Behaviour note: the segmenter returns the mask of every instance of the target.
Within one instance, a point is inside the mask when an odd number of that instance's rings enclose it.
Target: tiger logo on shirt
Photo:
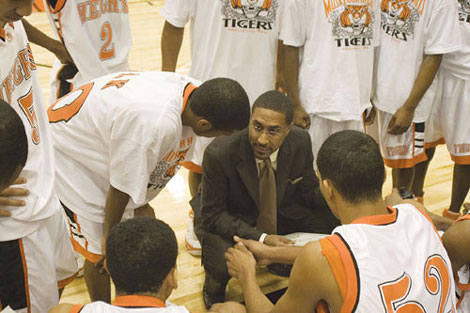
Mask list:
[[[340,22],[342,27],[347,29],[355,35],[360,35],[366,28],[370,26],[372,17],[366,5],[345,5],[345,8],[340,17]]]
[[[223,19],[225,28],[237,29],[256,30],[264,31],[273,29],[276,22],[277,9],[279,5],[279,0],[218,0],[221,1]]]
[[[385,33],[386,34],[402,41],[408,41],[408,38],[414,34],[415,25],[416,25],[420,18],[420,13],[416,6],[415,1],[409,0],[382,0],[381,4],[382,18],[382,28]]]
[[[348,4],[341,4],[328,14],[328,20],[332,25],[332,32],[338,47],[343,48],[347,48],[367,46],[371,45],[373,37],[373,31],[374,13],[372,9],[372,2],[366,4],[363,0],[358,3]]]

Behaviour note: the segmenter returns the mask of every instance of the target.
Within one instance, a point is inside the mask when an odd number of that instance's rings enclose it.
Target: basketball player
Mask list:
[[[463,313],[470,312],[470,298],[469,294],[470,288],[470,214],[468,213],[458,219],[455,224],[444,233],[442,240],[452,262],[453,273],[456,280],[456,287],[459,300],[457,307],[459,313]]]
[[[441,62],[442,55],[459,50],[460,38],[457,19],[457,3],[453,0],[402,1],[392,0],[383,0],[381,5],[382,15],[382,33],[375,64],[375,83],[373,102],[378,110],[378,120],[381,151],[385,160],[385,165],[393,169],[393,187],[411,190],[416,170],[416,176],[422,175],[421,166],[426,167],[427,158],[424,147],[425,122],[429,117],[436,86],[430,87]],[[414,188],[417,196],[422,197],[422,185]]]
[[[190,21],[191,39],[191,61],[190,76],[202,81],[217,77],[227,77],[238,81],[247,92],[251,104],[261,94],[274,88],[283,88],[278,37],[280,26],[280,19],[285,0],[263,0],[257,1],[235,0],[166,0],[161,12],[166,21],[162,33],[162,71],[175,71],[183,37],[185,25]],[[189,185],[192,198],[197,193],[202,177],[202,158],[205,148],[212,140],[198,138],[195,144],[196,154],[183,165],[189,169]],[[190,219],[185,240],[187,251],[194,255],[201,255],[201,247],[193,231],[193,221]]]
[[[318,173],[321,191],[333,213],[340,219],[343,225],[336,228],[331,236],[308,244],[302,249],[295,260],[287,292],[274,307],[257,286],[255,275],[255,260],[244,244],[230,249],[225,253],[230,274],[239,279],[243,289],[248,312],[296,312],[300,313],[325,312],[352,312],[396,312],[397,305],[404,311],[423,312],[448,311],[455,310],[453,278],[449,258],[432,223],[426,215],[411,204],[401,204],[386,208],[381,194],[385,170],[380,151],[374,139],[358,131],[341,131],[330,136],[321,147],[318,156]],[[211,308],[216,312],[224,312],[222,305]]]
[[[432,128],[432,134],[426,133],[426,141],[433,143],[439,143],[440,139],[444,138],[452,159],[455,163],[454,167],[451,200],[449,208],[443,211],[444,216],[456,219],[460,216],[461,208],[470,187],[470,124],[467,119],[470,114],[470,3],[466,1],[459,1],[459,27],[462,37],[462,48],[458,51],[443,56],[441,68],[437,76],[438,90],[435,100],[431,118]]]
[[[27,160],[19,175],[22,179],[15,181],[18,185],[5,189],[0,197],[0,209],[9,216],[0,219],[0,302],[0,307],[9,308],[17,312],[44,313],[58,302],[58,280],[72,278],[77,269],[63,214],[58,199],[53,190],[54,180],[54,164],[46,113],[36,74],[36,65],[21,21],[22,17],[30,14],[32,9],[32,1],[14,1],[0,0],[0,98],[10,106],[19,115],[24,126],[28,144]],[[7,118],[8,111],[3,108],[2,118]],[[48,231],[49,227],[54,229],[54,237]],[[19,145],[22,139],[18,138],[14,143]],[[2,155],[9,149],[2,150]],[[9,186],[5,184],[2,189]]]
[[[44,0],[44,7],[55,36],[60,42],[53,40],[31,25],[24,24],[30,41],[43,47],[54,53],[57,58],[54,63],[51,75],[51,86],[50,101],[51,105],[58,98],[89,81],[107,74],[129,70],[128,57],[132,42],[127,0],[104,0],[97,3],[80,0]]]
[[[341,1],[325,1],[293,0],[286,2],[280,36],[284,44],[283,55],[283,67],[288,95],[294,105],[295,111],[294,118],[296,123],[308,128],[312,141],[312,150],[315,160],[321,144],[333,133],[347,129],[364,131],[363,115],[366,110],[371,107],[370,98],[373,71],[374,49],[378,44],[380,35],[380,2],[354,0],[345,2]]]
[[[107,268],[116,287],[117,296],[112,305],[102,302],[95,302],[85,305],[60,304],[48,312],[53,313],[133,313],[190,313],[185,307],[171,304],[166,301],[174,289],[178,287],[176,264],[178,245],[174,232],[168,225],[161,221],[147,217],[140,217],[120,223],[113,228],[106,243],[107,259]]]
[[[56,188],[60,199],[67,209],[71,221],[74,249],[86,258],[84,275],[92,301],[101,300],[109,302],[110,298],[109,276],[101,275],[95,264],[100,265],[105,255],[105,242],[111,228],[122,220],[132,218],[136,209],[147,215],[154,215],[154,211],[148,204],[165,186],[178,170],[185,159],[191,157],[193,143],[197,136],[213,137],[247,127],[250,113],[248,97],[242,87],[235,81],[223,77],[201,83],[188,77],[172,73],[150,72],[123,72],[104,76],[80,87],[62,98],[49,108],[48,112],[55,149],[57,181]]]

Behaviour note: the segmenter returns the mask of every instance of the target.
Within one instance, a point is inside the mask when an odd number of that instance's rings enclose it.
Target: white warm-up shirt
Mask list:
[[[357,0],[347,1],[325,0],[321,1],[301,0],[291,0],[286,3],[284,11],[280,37],[285,45],[300,47],[299,92],[301,103],[308,113],[336,121],[351,120],[361,120],[363,111],[370,106],[370,96],[372,81],[374,48],[378,43],[380,19],[380,2],[376,0]]]

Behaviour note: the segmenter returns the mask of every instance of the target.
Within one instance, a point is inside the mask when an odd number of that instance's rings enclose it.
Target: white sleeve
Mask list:
[[[297,47],[303,46],[306,40],[306,28],[307,22],[305,19],[305,1],[313,1],[311,0],[290,0],[285,2],[283,7],[281,29],[280,34],[280,38],[284,43],[286,45]]]
[[[141,206],[146,203],[147,188],[150,175],[159,162],[178,139],[177,125],[174,123],[169,123],[170,119],[163,119],[157,122],[155,120],[151,121],[147,118],[140,119],[130,115],[126,114],[127,116],[115,121],[111,133],[109,157],[110,159],[110,184],[115,188],[129,195],[133,202]],[[158,126],[158,132],[153,126],[156,122]]]
[[[163,17],[164,17],[166,21],[173,25],[173,26],[181,28],[185,26],[189,19],[190,15],[190,9],[192,0],[166,0],[160,12]]]
[[[427,22],[425,28],[424,50],[426,54],[430,55],[435,54],[444,54],[458,50],[460,47],[460,34],[458,20],[458,9],[457,2],[453,0],[438,0],[437,3],[441,4],[432,12],[430,18]]]

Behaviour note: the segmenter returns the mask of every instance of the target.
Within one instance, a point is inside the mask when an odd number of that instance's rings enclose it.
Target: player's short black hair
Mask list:
[[[6,102],[0,99],[0,186],[4,186],[13,179],[13,175],[19,166],[24,166],[26,163],[28,151],[28,144],[24,126],[20,118],[13,108]]]
[[[385,170],[383,160],[378,146],[372,137],[359,131],[345,130],[336,133],[330,136],[323,144],[318,152],[317,163],[319,173],[323,179],[329,179],[344,199],[352,203],[358,203],[365,200],[375,200],[382,195],[382,187],[384,182]]]
[[[133,219],[125,221],[113,227],[106,242],[106,246],[107,266],[111,277],[119,293],[129,295],[150,292],[158,292],[163,282],[173,267],[175,267],[178,250],[176,237],[172,229],[165,222],[149,217],[138,217]]]
[[[225,78],[216,78],[207,81],[202,84],[194,91],[190,97],[190,108],[195,114],[208,120],[212,125],[214,130],[230,131],[243,129],[248,126],[250,115],[250,104],[248,96],[242,86],[237,82],[231,79]]]
[[[288,125],[292,124],[293,118],[293,107],[292,103],[288,97],[280,92],[275,90],[273,90],[264,93],[255,100],[252,110],[253,113],[256,108],[263,108],[267,109],[281,113],[285,115],[286,123]]]

